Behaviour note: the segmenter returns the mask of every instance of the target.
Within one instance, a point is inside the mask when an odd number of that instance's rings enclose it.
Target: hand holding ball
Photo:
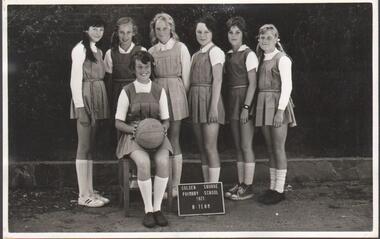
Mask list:
[[[135,135],[135,139],[138,144],[142,147],[146,149],[152,149],[156,148],[161,145],[164,139],[165,135],[165,130],[163,126],[159,120],[151,118],[147,118],[141,121],[140,121],[136,129]]]

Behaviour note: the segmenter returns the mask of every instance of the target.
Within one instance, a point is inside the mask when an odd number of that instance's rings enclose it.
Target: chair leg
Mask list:
[[[124,216],[126,217],[128,216],[129,206],[129,175],[130,177],[129,168],[129,159],[123,159],[123,191],[124,209]]]
[[[172,160],[173,159],[169,158],[169,175],[167,189],[168,196],[167,205],[167,210],[169,213],[172,212],[172,203],[173,199],[172,190],[173,185],[172,178]]]
[[[119,207],[122,208],[123,206],[124,189],[123,178],[123,160],[121,159],[119,160],[118,161],[118,171],[119,187]]]

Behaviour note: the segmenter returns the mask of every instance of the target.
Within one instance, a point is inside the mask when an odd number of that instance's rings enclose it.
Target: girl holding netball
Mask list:
[[[136,80],[123,88],[119,96],[115,118],[115,126],[122,134],[119,140],[116,152],[118,158],[122,158],[128,156],[134,161],[137,167],[137,172],[138,184],[145,206],[145,215],[143,221],[143,225],[147,227],[154,227],[155,225],[164,226],[168,225],[168,221],[161,211],[161,204],[167,184],[169,175],[169,152],[172,152],[172,147],[167,137],[165,137],[163,142],[159,147],[154,150],[153,157],[156,167],[156,175],[154,179],[154,184],[152,188],[150,156],[147,150],[140,146],[136,141],[134,137],[137,125],[142,120],[148,118],[154,118],[161,121],[164,127],[165,131],[169,128],[169,113],[166,93],[162,87],[151,80],[151,76],[153,71],[154,61],[153,57],[146,51],[138,51],[132,55],[130,68],[133,69],[136,76]],[[152,203],[152,189],[154,192]]]

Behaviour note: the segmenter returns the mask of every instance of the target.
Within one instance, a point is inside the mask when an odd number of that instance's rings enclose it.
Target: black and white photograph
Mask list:
[[[378,105],[378,4],[377,0],[361,1],[275,1],[271,0],[227,1],[147,1],[119,0],[103,1],[3,0],[2,5],[2,73],[3,238],[294,238],[298,237],[309,238],[375,238],[379,237],[378,179],[379,114]]]

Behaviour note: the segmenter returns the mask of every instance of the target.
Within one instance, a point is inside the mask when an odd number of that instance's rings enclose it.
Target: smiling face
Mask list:
[[[103,26],[99,27],[94,26],[90,26],[88,30],[84,32],[86,32],[88,34],[89,38],[90,41],[95,43],[99,41],[103,36],[104,32],[104,28]]]
[[[267,30],[259,35],[258,42],[260,47],[265,53],[269,53],[274,51],[278,38],[275,33],[271,30]]]
[[[135,72],[137,80],[144,83],[145,82],[146,82],[150,79],[151,71],[151,62],[148,62],[145,64],[141,61],[138,59],[136,59],[135,63]]]
[[[167,43],[171,36],[171,30],[170,25],[165,21],[160,19],[156,21],[155,26],[155,34],[157,38],[160,42],[164,44]]]
[[[238,49],[242,44],[243,36],[243,32],[236,26],[232,26],[228,32],[228,39],[230,43],[235,50],[235,48]]]
[[[196,38],[198,42],[201,46],[202,47],[206,45],[212,41],[212,33],[207,27],[205,23],[198,23],[196,27]]]
[[[125,24],[123,24],[118,27],[118,31],[117,32],[119,39],[120,42],[119,43],[122,48],[127,47],[129,47],[132,41],[133,36],[135,36],[135,34],[133,30],[133,25],[129,23]]]

